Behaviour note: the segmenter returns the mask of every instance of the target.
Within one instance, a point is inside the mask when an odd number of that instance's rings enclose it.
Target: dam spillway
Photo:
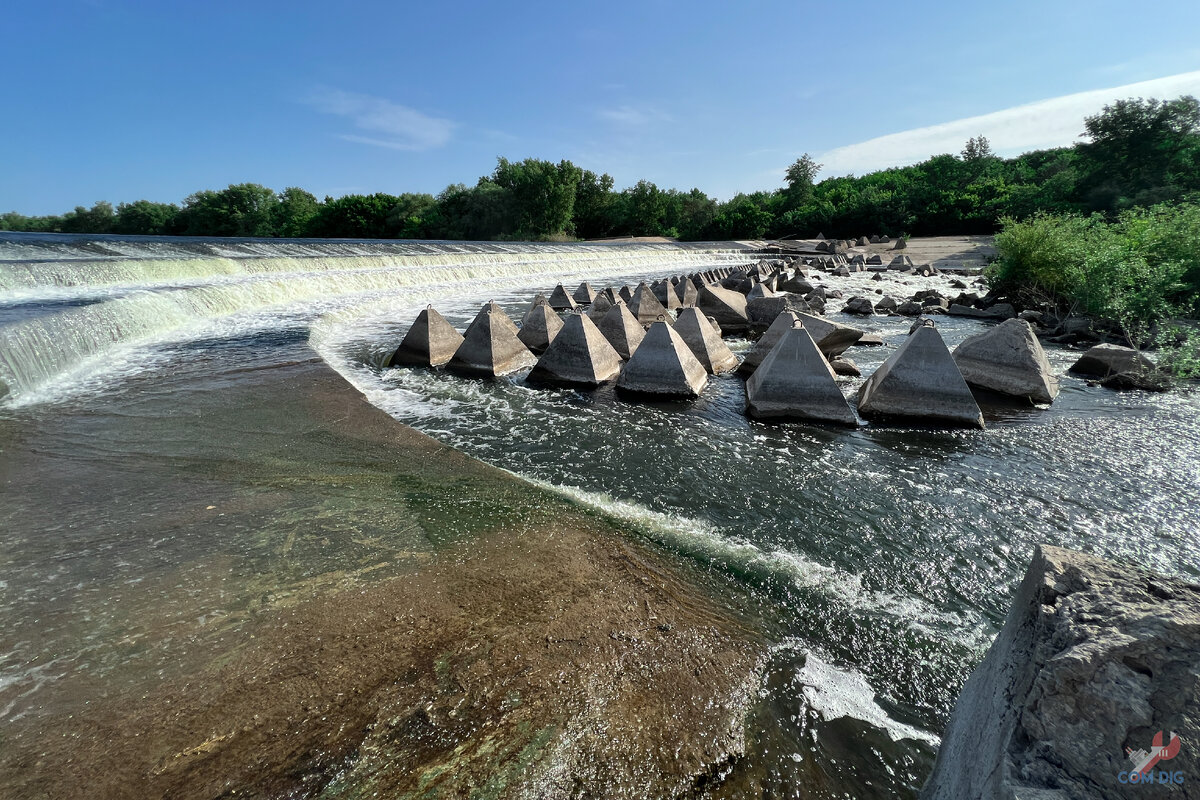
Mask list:
[[[867,785],[909,797],[924,778],[955,693],[1004,616],[1007,597],[1036,542],[1049,542],[1196,577],[1200,431],[1194,394],[1110,393],[1065,374],[1074,354],[1057,347],[1046,351],[1063,389],[1053,408],[990,407],[987,431],[838,430],[802,425],[765,425],[745,419],[742,378],[717,374],[693,403],[627,403],[610,386],[591,392],[529,389],[519,376],[492,381],[383,367],[418,311],[432,302],[460,332],[490,298],[518,320],[534,294],[587,281],[599,290],[748,260],[740,245],[616,245],[132,240],[0,235],[0,377],[9,393],[0,406],[6,485],[0,579],[0,722],[23,749],[33,749],[36,728],[105,693],[152,694],[156,674],[186,674],[204,648],[233,653],[261,614],[426,569],[442,549],[498,526],[522,529],[524,515],[548,514],[466,481],[443,493],[414,472],[376,473],[362,468],[356,448],[386,452],[380,444],[336,438],[309,420],[316,413],[295,386],[318,385],[321,411],[338,420],[341,401],[317,371],[332,368],[391,417],[624,527],[631,536],[699,574],[713,596],[742,598],[772,643],[742,765],[761,786],[805,786],[862,795]],[[860,324],[889,345],[852,351],[867,376],[902,342],[910,321],[878,316]],[[945,318],[938,325],[950,347],[982,329],[976,320]],[[840,280],[848,297],[879,285],[861,273]],[[731,337],[726,343],[743,355],[750,341]]]

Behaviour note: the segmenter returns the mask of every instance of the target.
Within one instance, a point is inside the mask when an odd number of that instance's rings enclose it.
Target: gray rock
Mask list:
[[[857,425],[857,419],[838,386],[832,369],[806,330],[801,325],[787,329],[746,383],[746,391],[749,415],[761,419],[789,419],[835,423],[845,425]]]
[[[869,298],[860,296],[856,296],[849,299],[845,304],[842,310],[843,313],[867,316],[874,314],[874,306]]]
[[[983,428],[984,423],[981,411],[937,329],[930,323],[919,326],[896,351],[868,378],[859,391],[859,412],[863,417],[881,419],[903,419],[946,425]]]
[[[737,357],[722,341],[719,329],[715,329],[697,308],[689,308],[681,311],[674,327],[691,351],[710,374],[722,373],[736,369],[739,364]]]
[[[904,316],[915,316],[919,315],[924,311],[924,307],[920,302],[912,300],[908,300],[898,305],[895,309],[895,313]]]
[[[1031,326],[1024,320],[1010,319],[991,329],[967,338],[954,351],[954,360],[966,381],[970,384],[1007,395],[1027,398],[1036,403],[1051,403],[1059,391],[1058,382],[1053,376],[1046,355]]]
[[[490,302],[482,308],[466,331],[463,342],[447,364],[448,369],[468,375],[497,377],[534,365],[537,359],[531,351],[521,342],[516,325],[495,302]]]
[[[644,339],[622,370],[617,382],[618,389],[639,394],[669,397],[697,397],[707,384],[708,374],[678,333],[664,322],[652,324]]]
[[[1200,677],[1200,585],[1083,554],[1043,545],[1035,550],[1031,564],[1014,597],[1005,624],[960,693],[930,777],[921,793],[922,800],[979,800],[995,798],[1039,798],[1069,800],[1161,797],[1200,797],[1195,778],[1200,763],[1194,743],[1200,740],[1200,714],[1196,713]],[[1187,782],[1172,787],[1121,783],[1118,777],[1144,762],[1159,731],[1166,746],[1176,735],[1183,745],[1172,759],[1159,761],[1152,771],[1181,772]]]
[[[877,313],[884,314],[895,311],[898,305],[897,301],[893,297],[884,295],[875,305],[874,308]]]
[[[1043,313],[1035,310],[1024,310],[1018,313],[1018,319],[1026,321],[1034,325],[1040,325],[1043,319]]]
[[[839,357],[829,361],[830,366],[835,374],[839,376],[853,377],[857,377],[861,376],[861,371],[855,362],[850,359]]]
[[[1109,344],[1101,344],[1092,347],[1070,367],[1070,372],[1100,378],[1109,388],[1136,388],[1162,392],[1169,388],[1169,382],[1152,361],[1142,353],[1131,348]]]
[[[528,376],[529,381],[569,386],[593,387],[616,378],[621,370],[621,357],[590,319],[583,315],[570,315],[562,329],[550,344]]]
[[[427,306],[418,316],[385,366],[419,366],[432,367],[444,365],[451,359],[463,341],[463,336],[431,306]]]

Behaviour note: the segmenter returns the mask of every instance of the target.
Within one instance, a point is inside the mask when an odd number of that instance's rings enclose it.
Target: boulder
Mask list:
[[[434,367],[446,364],[453,356],[463,341],[463,336],[431,306],[427,306],[418,316],[403,338],[398,348],[390,357],[385,366],[415,366]]]
[[[745,297],[739,293],[714,286],[707,286],[699,291],[697,305],[704,313],[717,319],[722,330],[726,332],[744,332],[749,328],[749,321]]]
[[[546,350],[563,327],[563,321],[542,296],[538,295],[524,317],[518,336],[519,340],[532,352],[538,355]]]
[[[596,293],[590,285],[585,281],[576,289],[572,296],[573,300],[580,305],[588,305],[594,302],[596,297]]]
[[[842,310],[843,313],[866,316],[874,315],[874,306],[869,298],[859,296],[855,296],[848,300]]]
[[[1194,743],[1200,741],[1200,716],[1194,712],[1200,692],[1200,587],[1193,581],[1169,577],[1073,551],[1043,545],[1035,549],[1030,566],[1015,593],[1003,627],[959,694],[932,772],[920,795],[923,800],[977,800],[995,798],[1059,800],[1196,796],[1193,781],[1200,764]],[[1130,783],[1127,774],[1144,770],[1156,785],[1160,772],[1182,774],[1187,782],[1180,786],[1149,785],[1151,780]]]
[[[834,358],[859,341],[865,335],[862,330],[836,322],[823,317],[804,313],[798,314],[800,321],[815,341],[818,347],[827,358]]]
[[[591,319],[583,315],[571,315],[529,374],[527,380],[555,385],[582,387],[593,387],[616,378],[621,370],[621,357],[606,339]]]
[[[954,360],[964,378],[969,384],[1007,395],[1026,398],[1036,403],[1051,403],[1058,393],[1059,389],[1044,351],[1029,323],[1018,319],[1010,319],[988,330],[965,339],[954,351]]]
[[[738,369],[740,374],[748,375],[754,372],[785,333],[799,323],[799,316],[792,312],[786,311],[777,316],[761,337],[747,353]]]
[[[633,298],[628,307],[630,312],[641,325],[646,326],[657,321],[665,321],[667,314],[667,310],[658,300],[649,286],[643,281],[637,288],[633,294]]]
[[[861,376],[861,372],[856,363],[850,359],[840,357],[829,360],[830,368],[834,371],[835,375],[849,377],[857,377]]]
[[[466,331],[463,342],[447,364],[447,369],[470,375],[498,377],[536,364],[536,356],[520,341],[518,328],[502,309],[493,301],[483,307]]]
[[[877,313],[884,314],[895,311],[898,306],[897,302],[893,297],[885,295],[874,305],[874,309]]]
[[[601,320],[597,326],[622,359],[627,360],[632,356],[645,336],[645,330],[631,313],[623,301],[618,301]]]
[[[981,411],[939,332],[930,322],[919,326],[907,339],[867,380],[860,389],[858,411],[864,417],[874,419],[898,419],[944,425],[983,428],[984,422]]]
[[[904,316],[915,316],[919,315],[923,312],[924,307],[920,302],[912,300],[908,300],[898,305],[895,309],[895,313]]]
[[[568,310],[573,310],[577,308],[577,304],[573,298],[568,295],[562,284],[558,284],[551,294],[548,302],[551,308],[557,311]]]
[[[1068,369],[1074,373],[1100,378],[1105,385],[1111,388],[1136,388],[1160,391],[1168,389],[1170,384],[1149,358],[1139,351],[1127,347],[1109,344],[1101,344],[1092,347]]]
[[[797,323],[796,327],[787,328],[746,383],[748,414],[759,419],[787,419],[826,422],[855,426],[858,422],[836,382],[834,372],[806,330]]]
[[[719,329],[715,329],[697,308],[688,308],[681,311],[674,327],[680,336],[705,369],[711,374],[723,373],[736,369],[739,364],[737,357],[722,341]]]
[[[636,394],[669,397],[697,397],[707,384],[708,374],[704,367],[697,359],[678,332],[664,322],[657,322],[652,325],[634,354],[625,365],[617,381],[618,389]]]

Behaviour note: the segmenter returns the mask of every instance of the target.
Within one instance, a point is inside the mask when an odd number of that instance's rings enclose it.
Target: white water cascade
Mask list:
[[[339,301],[407,294],[426,301],[492,285],[509,286],[522,281],[532,287],[560,280],[598,279],[641,271],[686,272],[746,258],[728,245],[707,247],[652,244],[518,244],[156,239],[0,234],[0,396],[19,401],[50,381],[101,370],[115,350],[182,337],[213,320],[249,312],[316,312],[338,307]]]

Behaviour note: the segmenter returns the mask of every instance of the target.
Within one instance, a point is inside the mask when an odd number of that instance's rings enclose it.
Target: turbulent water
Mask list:
[[[13,440],[34,430],[60,433],[63,463],[82,454],[98,463],[126,444],[147,459],[171,459],[173,447],[239,450],[238,435],[213,429],[211,443],[173,441],[172,417],[201,409],[196,386],[219,390],[250,364],[286,363],[307,343],[390,415],[478,457],[616,516],[674,556],[700,564],[758,605],[777,644],[755,720],[754,759],[781,786],[799,785],[815,759],[837,778],[823,788],[827,795],[910,792],[924,778],[957,689],[1003,619],[1008,596],[1038,541],[1076,548],[1172,573],[1200,577],[1200,421],[1196,394],[1114,393],[1065,375],[1072,353],[1048,351],[1064,389],[1052,408],[986,407],[987,430],[946,432],[871,425],[857,430],[753,423],[744,416],[744,383],[732,375],[714,378],[699,400],[684,404],[629,403],[604,388],[591,392],[531,388],[518,376],[496,381],[464,379],[440,371],[380,368],[418,310],[431,302],[461,329],[488,298],[519,320],[534,293],[587,280],[600,287],[746,261],[733,246],[196,242],[8,236],[0,239],[0,420]],[[136,613],[103,596],[84,614],[59,609],[86,590],[96,557],[121,566],[136,583],[156,568],[145,556],[147,539],[162,549],[156,558],[203,565],[210,541],[172,536],[170,525],[118,531],[106,527],[106,503],[91,497],[85,508],[51,518],[43,509],[60,488],[28,480],[0,513],[0,622],[42,617],[66,620],[47,631],[0,625],[0,719],[32,712],[42,687],[82,662],[112,658],[114,619],[128,627]],[[885,348],[853,348],[847,353],[869,375],[904,337],[908,321],[878,317],[862,324],[887,339]],[[904,286],[860,276],[826,281],[850,294],[883,290],[905,295],[940,278]],[[105,426],[87,422],[115,410],[152,434],[116,443]],[[943,317],[938,325],[951,347],[984,323]],[[322,551],[299,571],[321,575],[338,563],[338,552]],[[152,493],[113,501],[142,506],[150,520],[162,510]],[[221,549],[253,553],[257,537],[223,539]],[[70,531],[67,544],[45,545],[54,525]],[[181,589],[165,585],[146,601],[175,600]],[[203,613],[228,613],[221,600],[209,597]],[[264,526],[286,526],[286,518],[266,515]],[[269,448],[269,418],[260,443]]]

